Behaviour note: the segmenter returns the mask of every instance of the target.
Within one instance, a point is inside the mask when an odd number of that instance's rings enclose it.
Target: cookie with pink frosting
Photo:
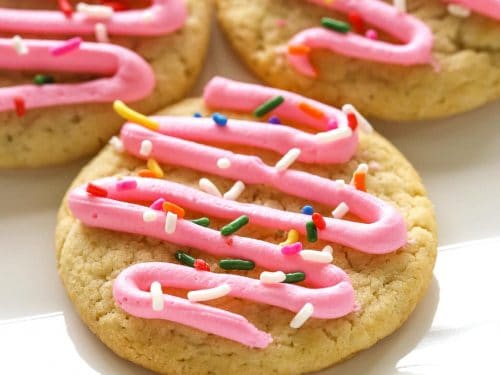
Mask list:
[[[118,1],[101,4],[63,1],[24,1],[0,0],[0,133],[0,168],[34,167],[64,163],[97,152],[120,127],[121,121],[112,109],[113,100],[120,99],[132,107],[146,113],[154,112],[179,99],[189,90],[200,70],[208,44],[212,3],[208,1],[178,0]]]
[[[268,84],[300,93],[334,105],[351,102],[369,117],[403,121],[444,117],[476,108],[500,97],[500,0],[404,0],[400,1],[364,0],[258,0],[249,2],[240,0],[217,0],[219,21],[230,42],[249,68]]]
[[[215,77],[206,85],[203,98],[186,100],[151,117],[124,110],[121,102],[114,102],[115,109],[127,119],[118,137],[84,168],[68,192],[59,212],[56,234],[56,254],[59,274],[72,302],[85,323],[110,348],[120,356],[159,373],[178,374],[276,373],[296,374],[323,369],[369,347],[398,328],[406,320],[424,294],[431,279],[436,253],[436,225],[432,206],[415,170],[391,144],[375,132],[366,119],[349,103],[338,109],[290,92]]]

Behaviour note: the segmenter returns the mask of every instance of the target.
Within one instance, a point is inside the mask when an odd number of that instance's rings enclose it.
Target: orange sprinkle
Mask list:
[[[355,172],[353,176],[353,182],[356,189],[362,191],[366,192],[366,175],[365,173]]]
[[[166,212],[171,212],[175,214],[176,214],[179,219],[183,219],[185,215],[185,210],[181,207],[173,203],[169,202],[164,202],[163,205],[163,210]]]
[[[325,116],[324,112],[306,102],[302,102],[299,104],[299,108],[304,112],[312,117],[319,119],[323,118]]]
[[[291,45],[289,46],[288,47],[288,52],[293,55],[306,55],[310,53],[311,49],[311,48],[305,45]]]
[[[157,178],[158,176],[152,171],[148,169],[143,169],[139,171],[138,174],[140,177],[151,178]]]

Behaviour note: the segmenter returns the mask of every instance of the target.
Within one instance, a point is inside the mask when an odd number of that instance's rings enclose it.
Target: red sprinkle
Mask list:
[[[24,99],[21,97],[17,96],[13,98],[14,103],[17,115],[20,117],[22,117],[24,116],[26,112],[26,108]]]
[[[196,259],[194,262],[194,267],[196,270],[205,271],[210,271],[210,267],[208,264],[208,263],[201,259]]]
[[[64,14],[66,17],[67,18],[71,18],[73,14],[73,9],[70,3],[66,0],[58,0],[58,4],[60,9]]]
[[[355,113],[353,113],[351,112],[347,114],[348,124],[350,128],[354,131],[357,129],[358,125],[358,121],[356,116]]]
[[[230,237],[226,238],[226,241],[225,241],[228,246],[232,246],[233,244],[233,239]]]
[[[125,11],[130,9],[129,5],[124,1],[101,1],[100,3],[105,6],[111,7],[114,11]]]
[[[90,194],[95,196],[102,197],[106,197],[109,195],[108,194],[107,190],[96,185],[91,183],[88,183],[86,191]]]
[[[359,13],[355,12],[350,12],[348,15],[349,22],[354,28],[358,33],[363,34],[365,30],[365,24],[363,19]]]
[[[320,230],[322,230],[326,228],[326,223],[322,215],[316,212],[312,214],[312,220],[316,227]]]

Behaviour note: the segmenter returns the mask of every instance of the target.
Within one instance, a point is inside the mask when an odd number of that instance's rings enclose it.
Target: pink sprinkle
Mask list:
[[[327,129],[329,130],[333,130],[338,128],[338,122],[336,118],[331,118],[328,120]]]
[[[375,40],[379,39],[378,38],[378,34],[377,31],[372,29],[368,29],[366,32],[365,36],[370,39]]]
[[[117,191],[121,191],[135,189],[137,186],[137,184],[136,180],[130,179],[126,180],[121,180],[117,182],[116,187]]]
[[[166,200],[162,198],[158,198],[155,202],[154,201],[150,207],[151,209],[158,210],[162,211],[163,209],[163,204],[165,201]]]
[[[297,242],[292,244],[283,246],[281,249],[282,254],[287,255],[293,255],[299,253],[302,249],[302,244],[301,242]]]
[[[277,19],[276,21],[276,25],[279,27],[283,27],[286,26],[287,22],[285,19]]]
[[[79,48],[82,42],[82,38],[78,37],[74,37],[62,43],[61,45],[51,48],[50,51],[53,56],[59,56],[67,53]]]

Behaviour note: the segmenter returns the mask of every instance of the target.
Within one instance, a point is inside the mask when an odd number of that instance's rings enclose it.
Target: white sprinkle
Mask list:
[[[231,162],[228,158],[224,157],[217,160],[217,164],[218,168],[222,169],[226,169],[230,168],[231,164]]]
[[[394,0],[393,2],[396,9],[401,12],[406,12],[407,10],[406,4],[406,0]]]
[[[222,194],[213,182],[206,178],[201,178],[199,182],[199,186],[201,190],[207,193],[218,197],[222,197]]]
[[[76,8],[77,12],[85,14],[88,18],[97,19],[108,19],[112,17],[114,13],[113,8],[108,6],[102,5],[92,5],[84,3],[78,3]]]
[[[157,217],[157,213],[153,210],[149,209],[145,211],[144,210],[143,217],[143,221],[146,222],[150,222],[155,221]]]
[[[370,161],[368,165],[370,170],[375,171],[379,171],[381,169],[381,165],[378,162],[374,161]]]
[[[343,179],[339,179],[334,181],[335,187],[338,189],[343,189],[345,186],[345,181]]]
[[[347,204],[345,202],[341,202],[332,212],[332,214],[333,218],[337,219],[341,219],[342,218],[349,212],[349,208]]]
[[[312,315],[314,312],[314,308],[312,304],[310,303],[306,303],[302,308],[295,316],[290,323],[290,327],[296,329],[300,328]]]
[[[241,194],[242,194],[245,189],[245,184],[241,181],[237,181],[231,188],[231,189],[226,192],[223,197],[226,199],[231,200],[237,200]]]
[[[328,245],[326,245],[322,250],[322,252],[328,253],[332,255],[333,254],[333,250],[332,246]]]
[[[151,155],[153,149],[153,145],[151,141],[149,140],[143,140],[141,143],[140,149],[139,153],[141,156],[148,157]]]
[[[368,121],[353,105],[350,104],[346,104],[342,107],[342,111],[346,114],[350,113],[354,113],[357,119],[359,127],[362,130],[366,133],[371,133],[373,132],[373,128],[371,124]]]
[[[291,148],[283,157],[283,158],[276,163],[275,168],[279,171],[283,171],[289,168],[297,159],[300,155],[301,151],[299,148]]]
[[[352,132],[351,128],[347,127],[343,127],[324,132],[317,133],[315,136],[318,142],[323,143],[328,143],[337,141],[352,136]]]
[[[223,284],[213,288],[201,290],[193,291],[188,292],[187,296],[188,300],[196,302],[213,300],[225,296],[231,292],[231,287],[227,284]]]
[[[160,283],[156,281],[151,284],[150,288],[150,292],[152,300],[152,309],[155,311],[162,311],[164,308],[164,301],[162,287]]]
[[[447,9],[450,14],[456,16],[456,17],[465,18],[469,17],[471,13],[470,9],[461,5],[457,4],[448,4],[448,5]]]
[[[110,139],[109,144],[118,152],[122,152],[124,151],[124,147],[123,143],[120,138],[114,136]]]
[[[17,35],[12,38],[12,44],[18,55],[25,55],[29,53],[29,49],[28,48],[21,37],[22,36]]]
[[[110,42],[106,25],[102,23],[96,23],[94,28],[95,36],[97,42],[102,43],[108,43]]]
[[[308,261],[316,263],[330,263],[333,261],[333,257],[331,253],[321,251],[313,250],[303,250],[299,253],[302,259]]]
[[[142,14],[142,18],[144,22],[149,23],[153,21],[154,17],[154,15],[152,11],[150,10],[144,10]]]
[[[177,215],[172,212],[167,212],[165,223],[165,232],[168,234],[172,234],[174,233],[176,229],[177,219],[178,218]]]
[[[272,272],[265,271],[260,274],[260,281],[265,284],[271,284],[280,283],[286,280],[286,275],[284,272],[280,271]]]

